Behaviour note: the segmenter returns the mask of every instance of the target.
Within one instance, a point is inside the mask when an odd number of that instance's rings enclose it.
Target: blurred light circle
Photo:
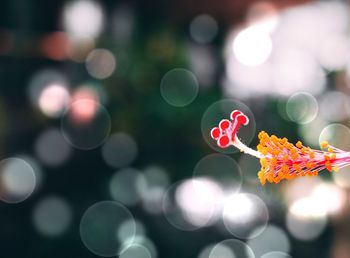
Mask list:
[[[343,168],[342,168],[336,173],[332,173],[332,174],[335,184],[341,187],[346,188],[350,187],[350,167],[348,166]]]
[[[129,239],[132,242],[134,242],[136,237],[144,236],[146,232],[144,225],[139,221],[137,220],[132,219],[130,220],[124,221],[118,229],[117,234],[117,236],[120,242],[122,242],[127,243]],[[134,234],[130,235],[129,234],[134,232]],[[135,227],[135,231],[134,229]]]
[[[96,203],[87,209],[82,218],[80,224],[80,236],[82,241],[88,250],[89,249],[94,254],[105,257],[110,257],[120,255],[125,249],[124,243],[118,239],[118,228],[126,221],[133,221],[134,219],[129,210],[122,205],[113,201],[102,201],[97,203]],[[127,235],[132,238],[135,237],[136,225],[127,228],[131,231]]]
[[[328,92],[324,94],[320,100],[320,113],[327,121],[334,122],[338,122],[343,121],[349,118],[350,114],[350,102],[348,96],[341,92],[334,91],[332,92]]]
[[[69,159],[72,152],[71,147],[65,140],[61,133],[58,129],[52,128],[43,132],[37,139],[35,145],[35,150],[36,154],[40,161],[47,165],[52,166],[57,166],[62,164]]]
[[[301,124],[298,129],[298,133],[301,135],[302,139],[305,143],[305,144],[313,146],[318,146],[319,144],[319,136],[322,130],[327,124],[327,123],[319,113],[314,120],[307,124]]]
[[[93,149],[101,145],[107,138],[110,132],[111,122],[109,113],[103,106],[95,101],[87,99],[83,99],[73,102],[71,105],[65,112],[61,121],[61,127],[64,138],[73,146],[78,149],[87,150]]]
[[[323,206],[326,211],[328,215],[332,215],[340,213],[341,210],[345,207],[346,199],[346,195],[344,190],[343,190],[338,186],[334,184],[330,183],[325,183],[325,182],[320,184],[313,189],[312,196],[313,201],[318,203]],[[343,173],[345,172],[340,172]]]
[[[348,62],[348,58],[350,53],[349,48],[349,40],[347,36],[338,33],[324,38],[325,39],[321,41],[316,53],[318,60],[324,68],[331,71],[338,70],[342,70],[346,68]]]
[[[193,73],[185,69],[181,68],[176,68],[167,72],[163,77],[160,84],[160,91],[162,96],[167,103],[173,106],[178,107],[183,107],[189,105],[196,97],[198,93],[198,89],[199,85],[196,77]]]
[[[141,195],[146,194],[148,190],[149,190],[155,187],[158,187],[162,189],[166,189],[169,185],[170,183],[170,179],[168,174],[163,168],[156,165],[153,165],[146,167],[137,179],[136,182],[137,188],[140,194]]]
[[[209,258],[210,254],[210,253],[214,247],[215,245],[216,244],[212,244],[208,245],[201,249],[201,250],[198,255],[198,258]],[[230,254],[228,255],[232,255],[232,253],[229,253],[232,251],[226,251]]]
[[[145,193],[141,195],[142,203],[144,209],[149,213],[154,214],[158,214],[162,213],[162,201],[166,190],[164,188],[160,187],[153,187],[149,189],[148,189]]]
[[[151,254],[147,248],[141,245],[137,244],[134,244],[130,246],[120,254],[119,258],[153,258]]]
[[[274,251],[267,253],[260,257],[263,258],[292,258],[289,254],[282,252],[277,251]]]
[[[228,197],[224,204],[223,217],[223,221],[226,228],[231,234],[237,237],[242,238],[252,238],[256,237],[263,232],[266,227],[269,215],[268,210],[264,202],[260,198],[253,194],[242,193],[240,194],[234,194]]]
[[[22,159],[18,158],[9,158],[3,159],[0,163],[0,181],[2,186],[0,192],[0,199],[7,203],[18,203],[23,201],[31,195],[35,188],[36,184],[36,180],[34,171],[32,167],[26,162]]]
[[[289,182],[288,187],[285,188],[285,196],[284,198],[286,199],[287,203],[294,203],[294,202],[306,197],[311,196],[316,188],[323,183],[321,179],[321,177],[299,177]]]
[[[258,26],[253,25],[239,32],[235,38],[233,42],[233,49],[235,56],[240,63],[247,66],[258,66],[264,63],[269,57],[271,53],[272,49],[272,41],[269,34]]]
[[[192,39],[198,43],[208,43],[212,41],[214,39],[218,32],[218,27],[217,23],[215,19],[209,15],[205,14],[204,14],[196,16],[191,22],[190,27],[190,32]]]
[[[105,79],[112,75],[116,67],[116,60],[112,52],[106,49],[93,49],[95,50],[91,51],[87,57],[86,62],[86,68],[90,75],[95,78],[98,79]]]
[[[158,214],[162,212],[162,204],[161,206],[163,196],[166,190],[170,183],[170,179],[167,173],[163,168],[153,165],[152,166],[146,167],[136,180],[136,187],[140,197],[142,201],[143,208],[148,212],[154,214]]]
[[[198,229],[198,228],[207,226],[210,222],[217,207],[215,202],[205,194],[203,195],[206,186],[205,183],[202,184],[203,188],[199,191],[199,186],[195,187],[192,180],[185,180],[176,183],[170,186],[164,195],[163,200],[163,213],[169,223],[176,228],[185,231],[192,231]],[[197,183],[201,184],[199,180]]]
[[[18,155],[17,157],[24,161],[33,169],[35,177],[35,187],[34,191],[36,191],[40,188],[43,178],[43,172],[38,160],[31,156],[26,154],[22,154],[24,155]]]
[[[68,105],[70,101],[70,96],[67,85],[68,84],[66,76],[58,70],[50,69],[43,69],[34,74],[31,78],[28,87],[28,95],[32,105],[39,108],[41,112],[47,116],[52,117],[59,117]]]
[[[323,142],[321,141],[326,141],[331,145],[340,149],[350,151],[350,129],[346,126],[342,124],[340,124],[334,123],[336,124],[331,124],[326,126],[321,132],[319,136],[319,143]]]
[[[297,239],[304,241],[311,241],[317,238],[322,233],[326,226],[327,222],[326,217],[322,216],[314,217],[307,217],[299,216],[290,212],[287,213],[286,220],[287,228],[291,235]]]
[[[39,233],[48,236],[57,236],[61,235],[67,231],[72,221],[72,210],[70,206],[66,201],[59,197],[51,196],[52,197],[47,197],[41,200],[36,206],[33,213],[33,218],[34,224]]]
[[[272,88],[276,93],[287,96],[296,92],[303,91],[307,91],[313,94],[319,94],[324,90],[326,81],[324,72],[315,58],[309,50],[302,49],[286,44],[287,45],[280,46],[274,50],[274,54],[271,59],[272,68]]]
[[[272,225],[268,225],[262,233],[258,236],[254,238],[249,240],[247,243],[253,251],[256,257],[261,257],[265,254],[272,251],[277,251],[282,252],[289,253],[290,249],[290,241],[286,233],[280,228],[276,226]],[[257,235],[254,232],[253,235]]]
[[[136,157],[138,152],[138,148],[136,143],[134,139],[128,134],[120,132],[121,133],[115,133],[109,137],[102,147],[102,156],[105,162],[110,166],[114,168],[118,168],[128,166],[133,162]]]
[[[59,117],[63,111],[68,105],[70,101],[70,95],[66,87],[57,83],[53,83],[44,88],[41,92],[39,97],[39,101],[38,104],[40,109],[43,113],[49,117]]]
[[[199,178],[205,178],[211,180],[219,185],[225,192],[234,193],[239,192],[242,184],[242,173],[240,168],[236,161],[230,157],[223,154],[210,154],[201,159],[196,165],[194,169],[193,176],[194,179]]]
[[[97,37],[101,31],[104,24],[104,14],[102,9],[99,3],[95,1],[85,0],[76,0],[68,2],[64,7],[63,12],[63,24],[65,29],[71,36],[90,37]]]
[[[89,53],[95,48],[96,44],[96,43],[94,39],[90,37],[80,36],[73,36],[75,37],[70,37],[70,47],[68,50],[68,54],[70,59],[78,63],[84,63]]]
[[[140,235],[136,235],[133,239],[129,239],[132,241],[128,243],[128,241],[127,240],[126,245],[130,245],[134,244],[143,246],[144,247],[148,250],[151,255],[152,258],[157,258],[158,256],[158,252],[154,243],[150,239],[145,236]]]
[[[238,164],[242,172],[243,179],[250,183],[255,184],[253,185],[261,184],[257,175],[258,171],[260,171],[261,167],[259,160],[254,157],[250,155],[242,154],[239,159]]]
[[[125,205],[136,205],[140,199],[136,186],[136,181],[139,175],[140,174],[138,170],[131,168],[125,168],[115,173],[112,177],[109,184],[109,189],[111,196],[113,199],[122,203]]]
[[[317,116],[318,110],[318,104],[314,96],[309,93],[305,92],[300,92],[292,95],[288,100],[286,104],[286,110],[287,114],[290,119],[291,120],[298,123],[303,124],[311,122]]]
[[[235,239],[227,239],[215,245],[211,252],[210,253],[209,258],[255,258],[255,256],[251,248],[245,243],[239,240]]]
[[[239,151],[238,149],[232,146],[225,149],[223,149],[217,146],[217,142],[211,138],[210,133],[212,128],[218,126],[219,122],[223,119],[230,119],[230,113],[234,110],[239,110],[249,117],[249,125],[241,127],[237,134],[239,138],[244,144],[249,145],[253,138],[256,132],[256,127],[254,115],[246,105],[237,100],[231,99],[225,99],[213,103],[212,105],[207,108],[202,117],[201,124],[201,128],[204,139],[211,148],[218,152],[229,154],[234,153]]]

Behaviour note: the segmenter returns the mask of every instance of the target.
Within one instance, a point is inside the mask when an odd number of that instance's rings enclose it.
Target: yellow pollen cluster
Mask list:
[[[265,132],[263,131],[258,134],[260,142],[256,149],[264,156],[260,159],[261,169],[258,173],[259,180],[263,186],[267,181],[271,183],[278,183],[282,180],[285,179],[289,180],[299,176],[316,176],[319,171],[325,168],[330,171],[338,169],[332,166],[333,161],[336,159],[336,155],[331,147],[327,150],[330,152],[321,152],[313,150],[310,148],[305,146],[299,141],[294,145],[288,142],[288,139],[284,138],[279,138],[274,135],[270,136]],[[320,147],[325,148],[329,146],[327,142],[322,142]]]

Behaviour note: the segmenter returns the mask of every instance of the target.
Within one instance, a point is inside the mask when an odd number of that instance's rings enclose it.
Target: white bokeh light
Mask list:
[[[40,94],[38,104],[41,111],[46,115],[50,117],[56,117],[60,116],[63,111],[68,105],[70,101],[70,95],[67,88],[63,85],[58,83],[52,83],[43,89]]]
[[[77,1],[68,2],[63,11],[63,24],[66,31],[70,34],[75,37],[97,37],[101,31],[104,25],[104,14],[102,9],[100,5],[97,1],[85,0],[75,0]]]
[[[238,61],[247,66],[258,66],[262,64],[267,60],[271,53],[272,49],[272,41],[269,34],[266,31],[262,30],[260,26],[253,25],[239,32],[234,40],[233,45],[233,50],[236,57]]]
[[[35,226],[39,233],[43,234],[43,235],[52,237],[61,235],[67,231],[71,223],[72,219],[72,210],[70,206],[66,201],[59,197],[54,196],[50,196],[45,198],[38,203],[34,209],[33,216],[33,221]]]

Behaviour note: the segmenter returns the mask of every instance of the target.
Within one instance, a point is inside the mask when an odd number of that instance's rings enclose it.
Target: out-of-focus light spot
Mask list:
[[[85,62],[88,55],[95,47],[96,43],[95,42],[92,38],[88,37],[72,37],[74,38],[70,38],[70,47],[68,53],[69,58],[76,62],[81,63]]]
[[[186,106],[190,104],[197,96],[198,92],[198,82],[196,76],[191,72],[185,69],[179,68],[171,70],[164,75],[161,81],[160,86],[160,91],[162,96],[167,103],[173,106],[180,107]]]
[[[346,126],[342,124],[335,123],[333,124],[327,125],[322,131],[319,136],[319,144],[323,141],[328,141],[330,145],[331,145],[340,149],[350,151],[350,129]]]
[[[71,223],[72,219],[72,211],[70,205],[64,200],[58,197],[53,196],[51,197],[47,197],[39,202],[34,209],[33,218],[34,224],[39,233],[48,236],[57,236],[61,235],[67,231]]]
[[[68,2],[63,11],[63,24],[65,29],[71,36],[78,37],[97,37],[100,33],[104,25],[104,14],[102,9],[99,3],[95,1],[85,0],[77,0],[72,2]]]
[[[93,149],[104,143],[110,133],[111,123],[110,116],[107,110],[98,102],[88,99],[81,99],[72,103],[70,107],[65,112],[61,120],[61,127],[64,138],[73,146],[76,148],[86,150]]]
[[[153,165],[146,167],[140,177],[138,177],[137,182],[138,190],[141,194],[145,194],[148,190],[154,187],[158,187],[163,189],[167,188],[170,182],[170,179],[168,173],[163,168],[156,165]]]
[[[34,190],[36,185],[36,181],[35,174],[32,167],[28,163],[23,160],[19,158],[8,158],[0,161],[0,182],[2,186],[0,193],[0,199],[7,203],[18,203],[23,201],[31,195]]]
[[[241,187],[242,183],[242,173],[240,168],[234,159],[228,156],[221,154],[210,154],[201,159],[196,165],[194,169],[193,174],[194,178],[198,177],[201,178],[206,178],[214,182],[219,185],[226,193],[235,193],[239,191]]]
[[[117,232],[120,226],[127,221],[134,221],[132,214],[123,206],[117,202],[109,201],[104,201],[96,203],[87,209],[82,218],[80,224],[80,237],[85,246],[93,253],[100,256],[107,257],[117,256],[125,249],[124,242],[119,240]],[[135,236],[136,226],[134,223],[134,226],[128,227],[130,231],[127,235],[132,238]]]
[[[154,214],[158,214],[162,212],[162,206],[161,204],[163,196],[166,190],[170,183],[170,179],[167,173],[163,168],[156,166],[150,166],[145,168],[142,174],[140,174],[136,180],[136,185],[137,189],[142,201],[143,207],[147,212]]]
[[[191,69],[194,73],[198,79],[200,87],[209,87],[213,85],[215,78],[217,65],[214,54],[214,50],[208,46],[204,46],[196,44],[188,44],[188,54],[189,60],[191,64]]]
[[[153,187],[149,189],[148,189],[146,193],[146,194],[141,196],[142,200],[143,207],[148,213],[155,214],[160,214],[162,211],[162,202],[165,192],[165,190],[161,187]]]
[[[345,3],[338,1],[327,2],[323,1],[321,2],[312,2],[309,4],[287,9],[280,15],[282,16],[280,25],[275,32],[275,39],[282,44],[287,44],[310,50],[310,52],[317,52],[317,49],[321,47],[323,42],[337,34],[345,34],[348,26],[348,7]]]
[[[273,82],[275,90],[282,95],[289,95],[295,92],[302,91],[307,91],[313,94],[318,94],[324,89],[325,83],[325,74],[310,52],[296,48],[283,46],[276,49],[272,60],[273,66]]]
[[[299,92],[301,93],[296,93],[291,96],[288,100],[286,106],[286,110],[287,114],[292,121],[302,124],[308,123],[315,119],[318,113],[318,104],[314,96],[306,92]]]
[[[192,231],[202,227],[206,226],[210,223],[215,211],[216,205],[212,199],[206,199],[207,194],[201,195],[200,191],[194,187],[192,180],[187,180],[178,182],[170,186],[164,194],[162,202],[162,207],[163,213],[168,222],[173,226],[178,229],[185,231]],[[188,207],[192,205],[194,207]]]
[[[52,166],[57,166],[62,164],[68,160],[70,156],[72,151],[70,146],[65,140],[61,133],[58,129],[48,129],[39,136],[36,141],[35,146],[35,150],[36,154],[40,161],[47,165]]]
[[[32,169],[33,169],[35,176],[35,187],[34,191],[37,191],[40,187],[43,180],[43,172],[41,166],[38,161],[33,157],[29,155],[25,154],[21,155],[16,156],[28,164],[29,164]]]
[[[203,44],[211,42],[215,37],[218,31],[218,25],[215,19],[211,16],[206,14],[202,14],[197,16],[191,21],[190,28],[189,28],[192,39],[198,43],[202,43]]]
[[[272,3],[268,1],[259,1],[261,2],[256,2],[252,4],[249,8],[247,15],[247,20],[248,24],[252,25],[256,24],[257,25],[262,29],[270,33],[274,30],[278,23],[279,18],[278,13],[276,6]]]
[[[320,113],[327,121],[334,122],[338,122],[343,121],[349,118],[350,114],[350,104],[349,97],[347,96],[343,93],[335,91],[331,92],[328,92],[321,97],[320,102]]]
[[[41,49],[44,55],[49,58],[55,60],[63,60],[67,58],[68,56],[68,51],[70,50],[71,46],[70,42],[68,38],[65,33],[61,32],[54,32],[44,37],[41,42]]]
[[[217,126],[222,118],[229,118],[232,110],[240,110],[249,117],[249,124],[240,129],[237,134],[238,136],[244,143],[249,145],[256,133],[256,126],[254,114],[251,111],[246,105],[239,101],[235,99],[225,99],[215,102],[207,108],[202,117],[201,124],[201,129],[203,137],[207,144],[213,149],[218,152],[228,154],[238,152],[238,149],[234,147],[229,147],[225,149],[220,148],[215,141],[211,138],[210,133],[211,129]]]
[[[42,112],[46,115],[50,117],[59,117],[64,109],[67,107],[70,101],[70,95],[67,89],[64,85],[57,84],[53,84],[49,85],[45,88],[44,88],[40,94],[39,101],[39,106]]]
[[[131,168],[125,168],[120,171],[116,172],[112,177],[109,184],[109,190],[111,195],[113,199],[122,203],[126,205],[135,205],[139,202],[140,197],[136,188],[136,181],[139,175],[139,171]]]
[[[133,243],[136,237],[142,237],[145,235],[146,231],[144,226],[141,221],[135,220],[129,220],[123,222],[118,229],[117,234],[119,241],[124,242],[124,244],[128,245],[129,243],[127,242]],[[130,236],[129,234],[133,232],[134,230],[135,228],[135,233]]]
[[[158,256],[158,252],[156,247],[153,241],[145,236],[137,235],[133,238],[132,242],[128,242],[128,241],[125,243],[127,247],[128,246],[134,244],[143,246],[144,247],[148,249],[149,253],[150,253],[152,258],[157,258]]]
[[[120,254],[119,258],[136,258],[134,257],[141,258],[153,258],[151,255],[151,254],[147,248],[141,245],[137,244],[134,244],[130,246]]]
[[[218,258],[216,257],[225,258],[255,258],[255,256],[251,248],[245,243],[239,240],[235,239],[228,239],[216,244],[210,253],[209,258]]]
[[[339,213],[344,206],[345,206],[346,200],[346,196],[345,192],[335,185],[328,183],[323,183],[319,185],[314,189],[313,188],[312,197],[313,201],[318,203],[318,205],[323,206],[327,213],[327,214],[332,215]]]
[[[264,202],[260,198],[255,195],[251,194],[234,194],[228,197],[224,204],[223,217],[224,224],[228,231],[235,236],[241,238],[248,238],[255,237],[261,233],[266,227],[269,215],[268,210]],[[261,230],[256,230],[259,228]],[[253,236],[253,232],[255,233]]]
[[[291,234],[291,235],[300,240],[306,241],[310,241],[315,239],[321,234],[325,227],[327,223],[327,219],[325,215],[325,210],[317,204],[313,203],[313,199],[308,197],[300,199],[293,203],[286,217],[286,222],[288,230]]]
[[[330,35],[324,38],[324,40],[320,42],[317,55],[318,60],[322,66],[328,70],[334,71],[335,70],[341,70],[346,68],[348,61],[348,57],[350,53],[349,44],[349,39],[344,35],[339,35]]]
[[[86,62],[86,68],[90,75],[95,78],[100,79],[105,79],[112,75],[116,67],[116,60],[112,52],[106,49],[93,49],[95,50],[91,51],[87,57]]]
[[[311,196],[314,189],[319,186],[322,182],[322,180],[318,177],[301,177],[299,178],[294,179],[296,180],[291,181],[285,189],[285,197],[288,203],[293,203],[296,201],[305,197],[309,197]]]
[[[93,87],[89,85],[84,85],[80,86],[73,92],[72,97],[73,103],[74,101],[83,100],[90,100],[98,102],[100,101],[100,97],[96,89]],[[86,112],[89,113],[93,113],[91,112]]]
[[[256,257],[260,257],[269,252],[274,251],[278,251],[288,253],[290,250],[290,241],[286,233],[280,228],[274,225],[268,225],[266,228],[260,235],[253,239],[251,239],[247,242],[248,244],[252,249]],[[253,235],[255,235],[254,232]]]
[[[68,91],[67,85],[68,85],[67,79],[64,74],[56,70],[50,69],[44,69],[46,70],[41,70],[33,75],[30,80],[28,87],[28,95],[31,102],[33,106],[37,107],[46,115],[53,117],[58,117],[63,111],[69,103],[70,99],[70,95]]]
[[[196,178],[198,179],[189,180],[185,181],[177,187],[175,197],[177,204],[183,211],[186,220],[192,224],[199,227],[207,226],[210,222],[214,215],[217,215],[221,207],[219,202],[217,201],[222,199],[223,193],[221,187],[217,184],[209,179],[205,178]]]
[[[263,258],[292,258],[289,254],[282,252],[277,251],[274,251],[267,253],[260,257]]]
[[[256,25],[253,25],[239,32],[235,38],[233,44],[233,50],[236,57],[239,62],[247,66],[258,66],[264,63],[269,57],[271,53],[272,49],[272,42],[269,34]]]
[[[310,123],[305,124],[301,124],[298,129],[298,132],[301,136],[303,141],[308,145],[314,146],[317,147],[319,146],[319,136],[324,127],[328,124],[327,123],[319,113]]]
[[[211,252],[215,245],[216,244],[211,244],[207,246],[206,246],[203,248],[201,250],[198,255],[198,258],[208,258],[210,256],[210,252]]]
[[[105,162],[110,166],[114,168],[118,168],[128,166],[134,161],[136,157],[138,152],[138,148],[136,143],[134,139],[129,135],[125,133],[119,132],[121,133],[116,133],[110,136],[105,143],[102,148],[102,156]]]

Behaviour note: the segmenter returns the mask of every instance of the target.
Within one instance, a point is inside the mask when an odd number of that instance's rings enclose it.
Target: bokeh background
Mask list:
[[[220,150],[209,137],[209,131],[221,119],[227,117],[232,109],[239,108],[249,116],[251,122],[238,134],[243,142],[254,147],[257,143],[257,134],[261,129],[294,142],[300,139],[307,145],[317,149],[320,140],[327,140],[335,146],[350,151],[350,71],[349,6],[347,1],[299,1],[178,0],[131,1],[104,0],[41,1],[0,0],[0,257],[70,258],[109,257],[134,258],[299,258],[319,257],[350,258],[350,204],[349,200],[350,170],[345,168],[338,173],[323,171],[319,177],[307,177],[262,187],[258,181],[259,161],[232,148]]]

